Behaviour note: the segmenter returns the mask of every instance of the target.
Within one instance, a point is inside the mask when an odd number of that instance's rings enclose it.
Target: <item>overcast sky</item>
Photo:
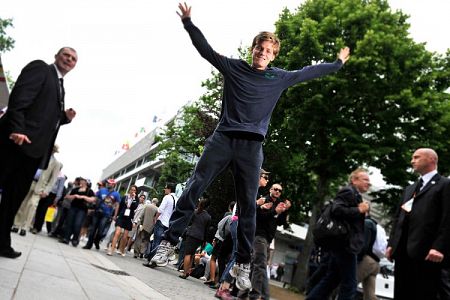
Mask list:
[[[79,61],[75,69],[65,77],[66,107],[73,107],[77,112],[77,116],[72,123],[61,128],[57,142],[60,146],[60,153],[56,155],[64,165],[63,171],[71,179],[77,176],[85,176],[94,181],[98,180],[103,169],[115,158],[115,154],[126,141],[135,142],[134,136],[143,126],[147,131],[154,126],[152,122],[155,115],[166,121],[186,102],[199,98],[204,91],[199,84],[210,76],[211,66],[199,56],[193,47],[176,13],[178,1],[170,0],[153,1],[149,0],[84,0],[72,1],[50,0],[14,0],[3,3],[0,13],[0,18],[13,18],[14,28],[8,30],[7,34],[16,40],[14,49],[2,55],[3,68],[15,79],[26,64],[35,59],[41,59],[51,63],[57,50],[63,46],[71,46],[78,50]],[[212,0],[206,1],[195,0],[187,2],[192,6],[192,20],[202,31],[215,50],[225,55],[237,57],[237,48],[241,45],[248,46],[256,33],[263,30],[274,31],[274,24],[284,6],[292,10],[304,1],[298,0]],[[411,35],[418,42],[426,42],[429,50],[444,53],[450,46],[450,35],[446,32],[450,27],[450,20],[446,15],[450,9],[450,0],[390,0],[393,9],[401,9],[410,15]]]

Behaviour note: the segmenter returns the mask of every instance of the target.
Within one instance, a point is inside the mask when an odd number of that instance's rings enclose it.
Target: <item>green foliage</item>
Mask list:
[[[192,169],[192,164],[182,158],[177,152],[172,152],[166,156],[164,160],[164,165],[157,183],[155,187],[157,195],[151,195],[154,196],[161,200],[164,195],[163,189],[167,183],[181,183],[185,181],[188,177]]]
[[[15,40],[10,37],[8,37],[6,33],[6,29],[9,27],[13,27],[12,19],[1,19],[0,17],[0,52],[5,52],[11,50],[14,46]]]
[[[333,61],[341,46],[348,45],[352,48],[352,57],[342,70],[326,77],[297,85],[289,89],[283,96],[275,110],[265,148],[271,170],[291,180],[297,176],[296,185],[291,190],[298,199],[311,200],[313,206],[318,199],[313,196],[318,178],[326,178],[328,183],[338,182],[354,168],[360,165],[370,165],[380,168],[388,183],[403,186],[412,178],[407,173],[411,152],[418,147],[428,145],[446,154],[445,134],[448,127],[442,126],[448,119],[449,96],[444,91],[448,88],[449,56],[441,57],[425,50],[424,45],[415,43],[408,35],[407,17],[401,12],[392,12],[386,1],[333,0],[306,1],[294,14],[285,9],[276,25],[283,46],[274,65],[288,69],[297,69],[314,62]],[[327,184],[325,194],[331,196],[334,192]],[[441,164],[440,169],[448,171],[450,166]]]
[[[410,154],[418,147],[433,147],[440,155],[440,172],[446,174],[450,171],[448,133],[449,127],[449,94],[444,92],[449,88],[449,52],[444,56],[428,52],[422,44],[415,43],[408,35],[408,17],[399,11],[392,12],[386,0],[308,0],[294,12],[284,10],[276,24],[277,32],[281,40],[281,51],[274,65],[286,69],[297,69],[316,62],[333,61],[341,47],[348,45],[352,51],[352,57],[339,72],[319,79],[299,84],[289,89],[282,97],[274,112],[265,145],[265,152],[267,164],[278,180],[287,183],[287,197],[296,200],[293,205],[303,206],[307,209],[292,210],[291,220],[302,221],[307,219],[306,212],[317,213],[324,200],[334,195],[339,185],[345,184],[346,175],[359,165],[380,167],[386,183],[403,188],[413,177],[409,169]],[[385,204],[388,211],[392,211],[399,198],[400,188],[379,192],[377,200]],[[306,260],[302,259],[299,265],[305,264]]]

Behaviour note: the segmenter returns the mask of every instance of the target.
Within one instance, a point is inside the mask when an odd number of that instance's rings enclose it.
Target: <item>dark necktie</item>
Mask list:
[[[64,82],[63,78],[61,78],[59,79],[60,83],[60,96],[61,94],[59,101],[60,99],[61,109],[63,112],[64,110],[64,96],[65,94],[63,82]]]
[[[414,196],[418,194],[420,191],[423,184],[423,180],[424,179],[420,178],[417,183],[415,188],[414,195]]]

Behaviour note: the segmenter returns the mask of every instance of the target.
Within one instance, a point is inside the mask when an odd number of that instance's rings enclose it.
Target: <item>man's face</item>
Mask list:
[[[261,70],[265,70],[270,62],[274,60],[275,59],[273,43],[270,41],[262,41],[262,42],[256,45],[252,50],[252,66],[257,69]]]
[[[268,184],[269,180],[269,176],[266,174],[261,174],[259,182],[259,187],[264,187]]]
[[[277,184],[275,184],[271,187],[270,192],[270,196],[274,198],[279,198],[281,197],[282,189],[281,185]]]
[[[363,172],[361,172],[357,174],[356,175],[352,180],[352,184],[360,193],[364,193],[368,191],[371,185],[370,183],[370,179],[367,173]]]
[[[59,52],[59,53],[55,55],[55,65],[56,65],[63,76],[67,74],[69,72],[74,68],[76,64],[78,59],[77,54],[76,52],[68,48],[63,48],[63,50]]]
[[[434,168],[434,161],[430,155],[425,151],[419,149],[415,151],[413,155],[412,154],[411,164],[414,170],[418,173],[422,175],[427,173]]]
[[[167,187],[165,187],[164,190],[164,194],[167,195],[171,193],[171,189]]]

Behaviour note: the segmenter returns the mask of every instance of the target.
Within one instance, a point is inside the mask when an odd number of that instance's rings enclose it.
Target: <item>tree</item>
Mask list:
[[[0,52],[5,52],[11,50],[14,46],[15,40],[8,36],[7,37],[6,30],[9,27],[13,27],[12,19],[1,19],[0,17]]]
[[[288,198],[301,200],[301,205],[310,211],[309,228],[313,228],[315,220],[326,198],[334,196],[338,186],[345,183],[345,179],[352,169],[362,165],[380,168],[387,183],[400,187],[405,186],[412,177],[408,170],[411,151],[422,146],[430,146],[441,152],[440,171],[447,172],[449,168],[448,159],[449,95],[444,91],[448,89],[449,53],[445,57],[426,51],[424,44],[415,43],[408,35],[408,17],[400,11],[392,12],[385,0],[308,0],[294,12],[284,10],[276,24],[276,31],[281,40],[282,48],[274,65],[288,69],[296,69],[312,63],[335,60],[337,51],[346,44],[352,49],[352,57],[342,70],[335,74],[294,86],[284,94],[274,112],[265,145],[267,164],[279,181],[288,183]],[[312,237],[309,230],[299,261],[293,284],[303,290],[306,275],[308,258],[312,245]],[[399,197],[399,188],[379,194],[379,199],[392,207]],[[294,215],[293,219],[302,220],[306,216]]]

